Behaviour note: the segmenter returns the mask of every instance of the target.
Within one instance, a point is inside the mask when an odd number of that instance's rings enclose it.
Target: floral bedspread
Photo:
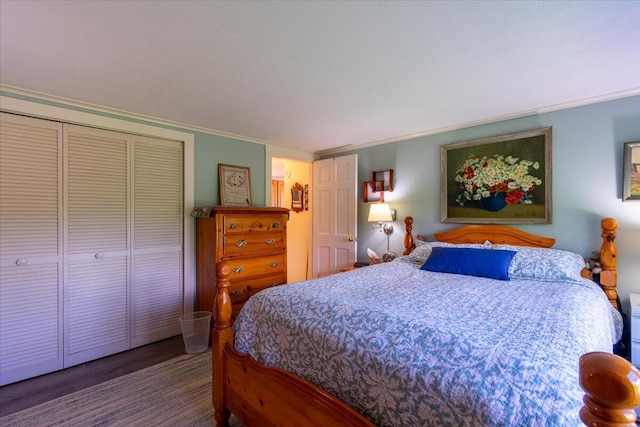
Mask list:
[[[236,350],[249,353],[261,363],[290,371],[330,392],[380,426],[580,426],[578,411],[582,404],[582,392],[578,383],[578,358],[588,351],[610,351],[621,332],[611,306],[601,290],[589,280],[565,282],[504,281],[419,270],[419,265],[398,260],[319,279],[267,289],[249,299],[234,325]]]

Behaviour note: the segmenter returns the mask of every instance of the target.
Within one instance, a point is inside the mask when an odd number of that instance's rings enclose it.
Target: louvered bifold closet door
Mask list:
[[[182,142],[164,140],[133,136],[133,211],[132,274],[133,300],[132,345],[137,346],[180,334],[180,325],[178,320],[181,314],[183,289],[182,249],[183,241],[183,148]]]
[[[65,296],[66,303],[65,356],[65,367],[71,366],[129,348],[128,319],[129,272],[128,257],[129,232],[128,217],[129,201],[128,182],[129,136],[121,133],[70,125],[65,125],[66,166],[65,171],[66,241]]]
[[[59,123],[0,113],[0,386],[62,368],[63,359],[62,342],[62,286],[61,277],[62,249],[59,244],[62,222],[61,186],[62,176],[62,125]]]

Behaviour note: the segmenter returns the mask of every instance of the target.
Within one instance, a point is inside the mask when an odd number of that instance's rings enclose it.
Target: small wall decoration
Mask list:
[[[543,223],[551,224],[552,204],[551,143],[552,127],[538,129],[476,140],[441,145],[441,222],[466,223],[525,224]]]
[[[363,183],[364,197],[364,203],[377,202],[384,202],[384,181],[374,181],[368,182],[368,181]]]
[[[209,217],[211,216],[212,208],[210,207],[197,207],[192,210],[191,215],[194,217],[198,218],[205,217]]]
[[[623,201],[634,200],[640,200],[640,142],[630,142],[624,144],[623,163]]]
[[[392,168],[388,170],[378,171],[372,171],[372,177],[371,181],[374,182],[379,181],[383,181],[383,191],[393,192],[393,176],[394,172]]]
[[[241,166],[228,165],[219,163],[218,168],[220,196],[221,205],[226,206],[251,206],[251,193],[250,168]]]
[[[303,189],[302,185],[296,182],[291,188],[292,199],[291,210],[295,212],[300,212],[304,210],[304,198]]]
[[[309,186],[307,183],[304,187],[304,210],[307,211],[309,210]]]

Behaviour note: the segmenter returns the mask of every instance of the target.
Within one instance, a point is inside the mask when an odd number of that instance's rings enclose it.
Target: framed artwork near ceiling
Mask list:
[[[250,168],[241,166],[223,164],[218,165],[220,200],[222,206],[251,206],[251,191]]]
[[[368,181],[363,183],[363,195],[364,203],[379,202],[384,202],[384,181]]]
[[[623,201],[634,200],[640,200],[640,142],[629,142],[624,144],[623,161]]]
[[[388,169],[390,170],[374,171],[372,173],[372,177],[371,181],[376,182],[383,181],[383,191],[393,192],[393,177],[394,173],[393,169]]]
[[[552,164],[551,159],[552,127],[536,129],[503,135],[441,145],[441,221],[455,223],[532,224],[550,224],[552,220]]]

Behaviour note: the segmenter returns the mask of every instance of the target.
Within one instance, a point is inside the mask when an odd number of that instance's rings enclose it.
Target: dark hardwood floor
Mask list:
[[[181,335],[168,339],[65,369],[30,379],[0,387],[0,417],[25,409],[118,377],[170,359],[185,354],[184,343]]]

